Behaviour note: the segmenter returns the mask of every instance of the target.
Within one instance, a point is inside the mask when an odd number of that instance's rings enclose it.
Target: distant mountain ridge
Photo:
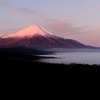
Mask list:
[[[32,25],[34,26],[31,26],[20,31],[13,34],[11,34],[5,35],[0,37],[0,47],[13,47],[22,46],[39,49],[43,49],[58,48],[89,48],[89,46],[87,46],[75,40],[71,39],[67,39],[59,37],[50,32],[49,32],[44,28],[40,26]]]

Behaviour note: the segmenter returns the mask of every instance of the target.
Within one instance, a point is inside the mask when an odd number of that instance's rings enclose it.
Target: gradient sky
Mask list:
[[[78,40],[83,43],[88,45],[99,46],[100,46],[100,0],[0,0],[0,35],[5,35],[3,34],[11,33],[15,32],[19,30],[27,27],[34,24],[43,26],[44,27],[48,30],[59,36],[65,37],[66,38],[70,38]]]

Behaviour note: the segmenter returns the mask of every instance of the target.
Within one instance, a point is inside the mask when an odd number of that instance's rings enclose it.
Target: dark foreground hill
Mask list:
[[[81,81],[86,80],[99,81],[100,73],[100,66],[98,65],[90,65],[74,64],[67,65],[61,64],[56,64],[42,63],[38,62],[38,59],[41,59],[41,57],[37,55],[23,54],[25,53],[20,54],[17,52],[7,52],[3,51],[1,52],[0,50],[0,67],[3,68],[3,75],[6,75],[6,77],[18,78],[24,80],[33,81],[31,80],[36,81],[66,81],[71,80],[75,81],[76,80],[80,80],[78,81],[83,80]]]

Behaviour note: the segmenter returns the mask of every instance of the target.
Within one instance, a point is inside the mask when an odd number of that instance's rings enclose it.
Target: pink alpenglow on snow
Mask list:
[[[1,38],[8,38],[21,37],[19,38],[27,37],[31,37],[37,35],[48,36],[53,34],[49,32],[44,28],[38,25],[39,26],[34,25],[33,26],[29,26],[29,27],[22,30],[13,34],[10,34],[2,36]]]

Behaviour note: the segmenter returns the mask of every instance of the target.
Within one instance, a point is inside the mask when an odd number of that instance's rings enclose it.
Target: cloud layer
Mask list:
[[[48,29],[52,32],[60,36],[65,37],[63,36],[73,35],[80,34],[84,33],[87,29],[88,28],[84,26],[82,27],[78,27],[74,26],[71,22],[64,20],[54,20],[50,22],[46,22],[45,28],[46,26],[47,28]]]

